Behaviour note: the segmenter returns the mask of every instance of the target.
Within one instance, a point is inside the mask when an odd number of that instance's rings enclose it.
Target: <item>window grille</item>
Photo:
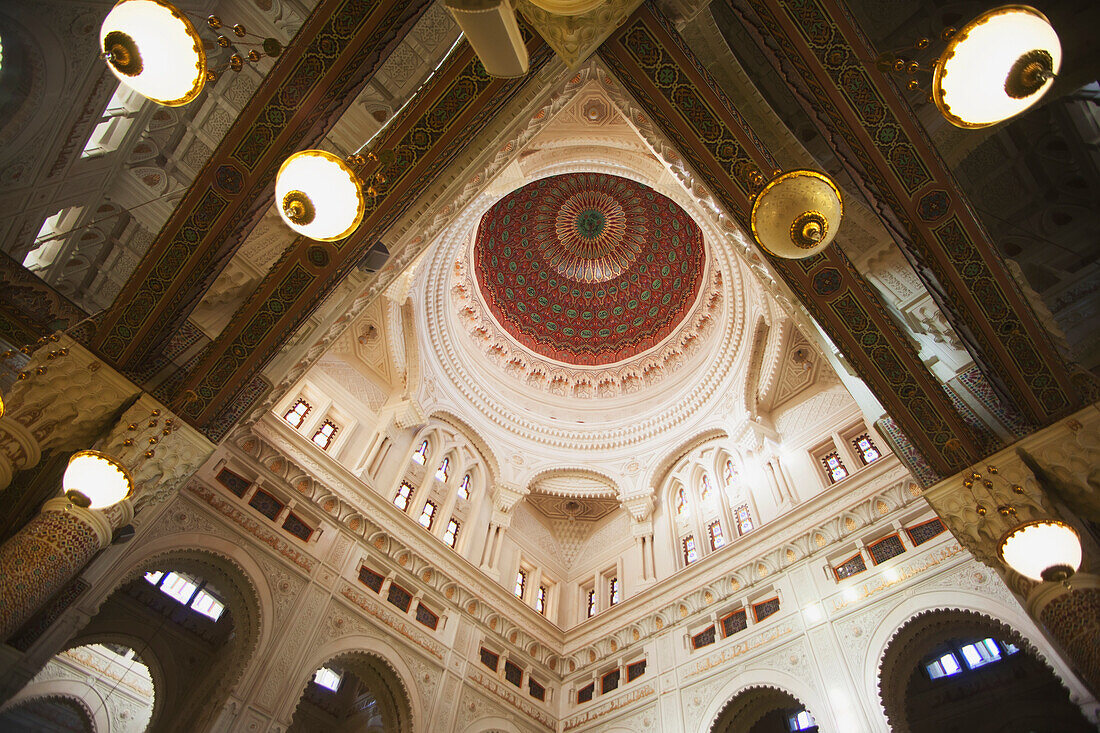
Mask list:
[[[400,608],[403,612],[407,612],[411,604],[412,598],[412,594],[397,584],[391,582],[387,596],[387,601],[396,607]]]
[[[857,553],[833,568],[837,581],[840,581],[853,576],[868,569],[861,553]]]
[[[692,636],[691,640],[693,649],[697,649],[715,643],[716,637],[716,632],[715,627],[711,625],[701,632]]]
[[[881,454],[871,439],[868,433],[864,433],[852,439],[852,443],[861,461],[864,465],[868,465],[881,457]]]
[[[690,564],[698,560],[699,555],[693,535],[687,535],[682,541],[682,547],[685,564]]]
[[[896,532],[873,543],[867,547],[873,561],[876,565],[884,562],[905,552],[905,548]]]

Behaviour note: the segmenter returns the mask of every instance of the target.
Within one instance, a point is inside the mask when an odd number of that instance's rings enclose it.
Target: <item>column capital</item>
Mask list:
[[[147,507],[164,501],[175,493],[215,450],[215,445],[153,397],[146,393],[130,406],[110,431],[102,449],[125,465],[130,472],[135,484],[133,500],[135,511],[139,513]]]
[[[74,340],[63,334],[56,334],[32,354],[19,379],[5,397],[5,415],[0,424],[0,489],[6,487],[14,472],[35,465],[46,452],[85,449],[101,436],[121,407],[140,393],[140,389]]]

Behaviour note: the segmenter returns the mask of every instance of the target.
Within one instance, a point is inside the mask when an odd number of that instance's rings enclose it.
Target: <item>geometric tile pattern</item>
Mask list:
[[[0,639],[6,639],[47,601],[74,577],[100,548],[98,536],[94,528],[76,516],[74,512],[46,511],[40,514],[21,531],[9,539],[0,549],[0,577],[4,577],[5,591],[0,596]]]
[[[576,365],[593,366],[626,360],[660,343],[683,320],[694,303],[705,271],[702,231],[678,205],[648,187],[625,178],[598,173],[573,173],[539,179],[505,196],[483,215],[473,250],[474,269],[482,298],[498,322],[519,342],[543,356]]]

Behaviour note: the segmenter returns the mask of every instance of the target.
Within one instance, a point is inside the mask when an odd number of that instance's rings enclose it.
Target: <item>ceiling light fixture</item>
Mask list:
[[[163,0],[119,0],[105,18],[100,31],[102,57],[117,78],[143,96],[163,106],[183,106],[194,100],[202,90],[205,82],[217,80],[219,71],[209,67],[202,40],[192,22],[175,6]],[[248,36],[261,40],[257,43],[230,39],[227,35],[218,35],[217,44],[223,48],[240,45],[263,48],[263,55],[254,47],[245,54],[234,52],[225,66],[238,73],[246,62],[257,63],[263,56],[276,57],[283,51],[279,40],[252,35],[238,23],[230,28],[237,40]],[[213,31],[222,27],[222,21],[212,14],[206,21]]]
[[[335,241],[347,237],[359,226],[365,212],[362,180],[352,166],[368,160],[362,156],[350,156],[346,161],[331,153],[320,150],[306,150],[293,154],[282,165],[277,175],[275,192],[279,213],[285,223],[297,233],[316,241]],[[379,173],[374,180],[385,181]]]
[[[948,43],[938,58],[922,62],[913,57],[932,47],[929,38],[921,38],[909,49],[883,53],[876,60],[881,71],[909,78],[905,85],[908,90],[922,90],[948,121],[960,128],[977,129],[998,123],[1021,113],[1039,101],[1049,89],[1060,68],[1062,52],[1057,34],[1046,17],[1036,9],[1025,5],[1005,5],[984,12],[959,29],[945,28],[939,37]],[[922,81],[916,77],[918,73],[931,74]]]
[[[987,11],[971,21],[951,37],[933,70],[932,95],[937,108],[954,125],[965,128],[980,128],[995,124],[1018,114],[1035,104],[1049,89],[1060,67],[1062,52],[1057,34],[1045,16],[1034,8],[1022,5],[1007,5]]]
[[[1059,582],[1067,579],[1079,569],[1082,561],[1082,548],[1079,535],[1073,527],[1061,521],[1050,519],[1044,519],[1023,523],[1010,530],[1000,540],[998,552],[1002,561],[1016,572],[1033,580]]]
[[[106,454],[93,450],[84,450],[74,453],[70,458],[62,479],[62,487],[68,500],[76,506],[93,509],[103,509],[114,505],[131,496],[134,487],[132,479],[126,468],[116,460]]]
[[[843,213],[842,195],[836,184],[825,174],[810,170],[799,169],[779,173],[757,193],[753,202],[750,224],[754,238],[769,254],[786,259],[802,259],[819,253],[835,239]],[[758,173],[752,180],[758,186],[763,184],[763,175]]]

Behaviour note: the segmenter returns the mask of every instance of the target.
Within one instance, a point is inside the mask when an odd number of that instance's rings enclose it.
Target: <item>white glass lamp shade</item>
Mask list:
[[[175,7],[161,0],[120,0],[107,15],[100,30],[101,47],[109,67],[118,79],[152,101],[165,106],[179,106],[187,104],[198,96],[206,79],[206,59],[201,40],[192,23]]]
[[[102,509],[113,505],[129,497],[133,489],[133,483],[129,473],[124,466],[109,456],[94,450],[84,450],[76,453],[71,457],[62,479],[62,487],[67,497],[75,504],[86,506],[93,509]]]
[[[281,167],[276,178],[276,204],[283,221],[297,233],[318,241],[337,241],[351,234],[362,220],[365,210],[361,181],[355,172],[339,157],[322,150],[305,150],[290,156]]]
[[[1007,565],[1020,574],[1037,581],[1050,580],[1060,580],[1070,576],[1079,568],[1082,560],[1082,549],[1078,533],[1067,524],[1054,520],[1038,520],[1025,523],[1008,532],[1001,540],[999,550],[1002,559]]]
[[[830,178],[819,172],[807,170],[793,170],[782,174],[772,180],[755,198],[751,214],[751,227],[756,240],[769,254],[788,259],[802,259],[818,253],[830,244],[836,236],[843,213],[842,197],[838,188]]]
[[[1022,5],[1007,5],[985,12],[967,24],[953,36],[934,68],[932,89],[934,102],[946,118],[954,125],[965,128],[980,128],[997,123],[1020,113],[1034,104],[1046,93],[1060,67],[1062,52],[1057,34],[1045,16],[1033,8]]]

